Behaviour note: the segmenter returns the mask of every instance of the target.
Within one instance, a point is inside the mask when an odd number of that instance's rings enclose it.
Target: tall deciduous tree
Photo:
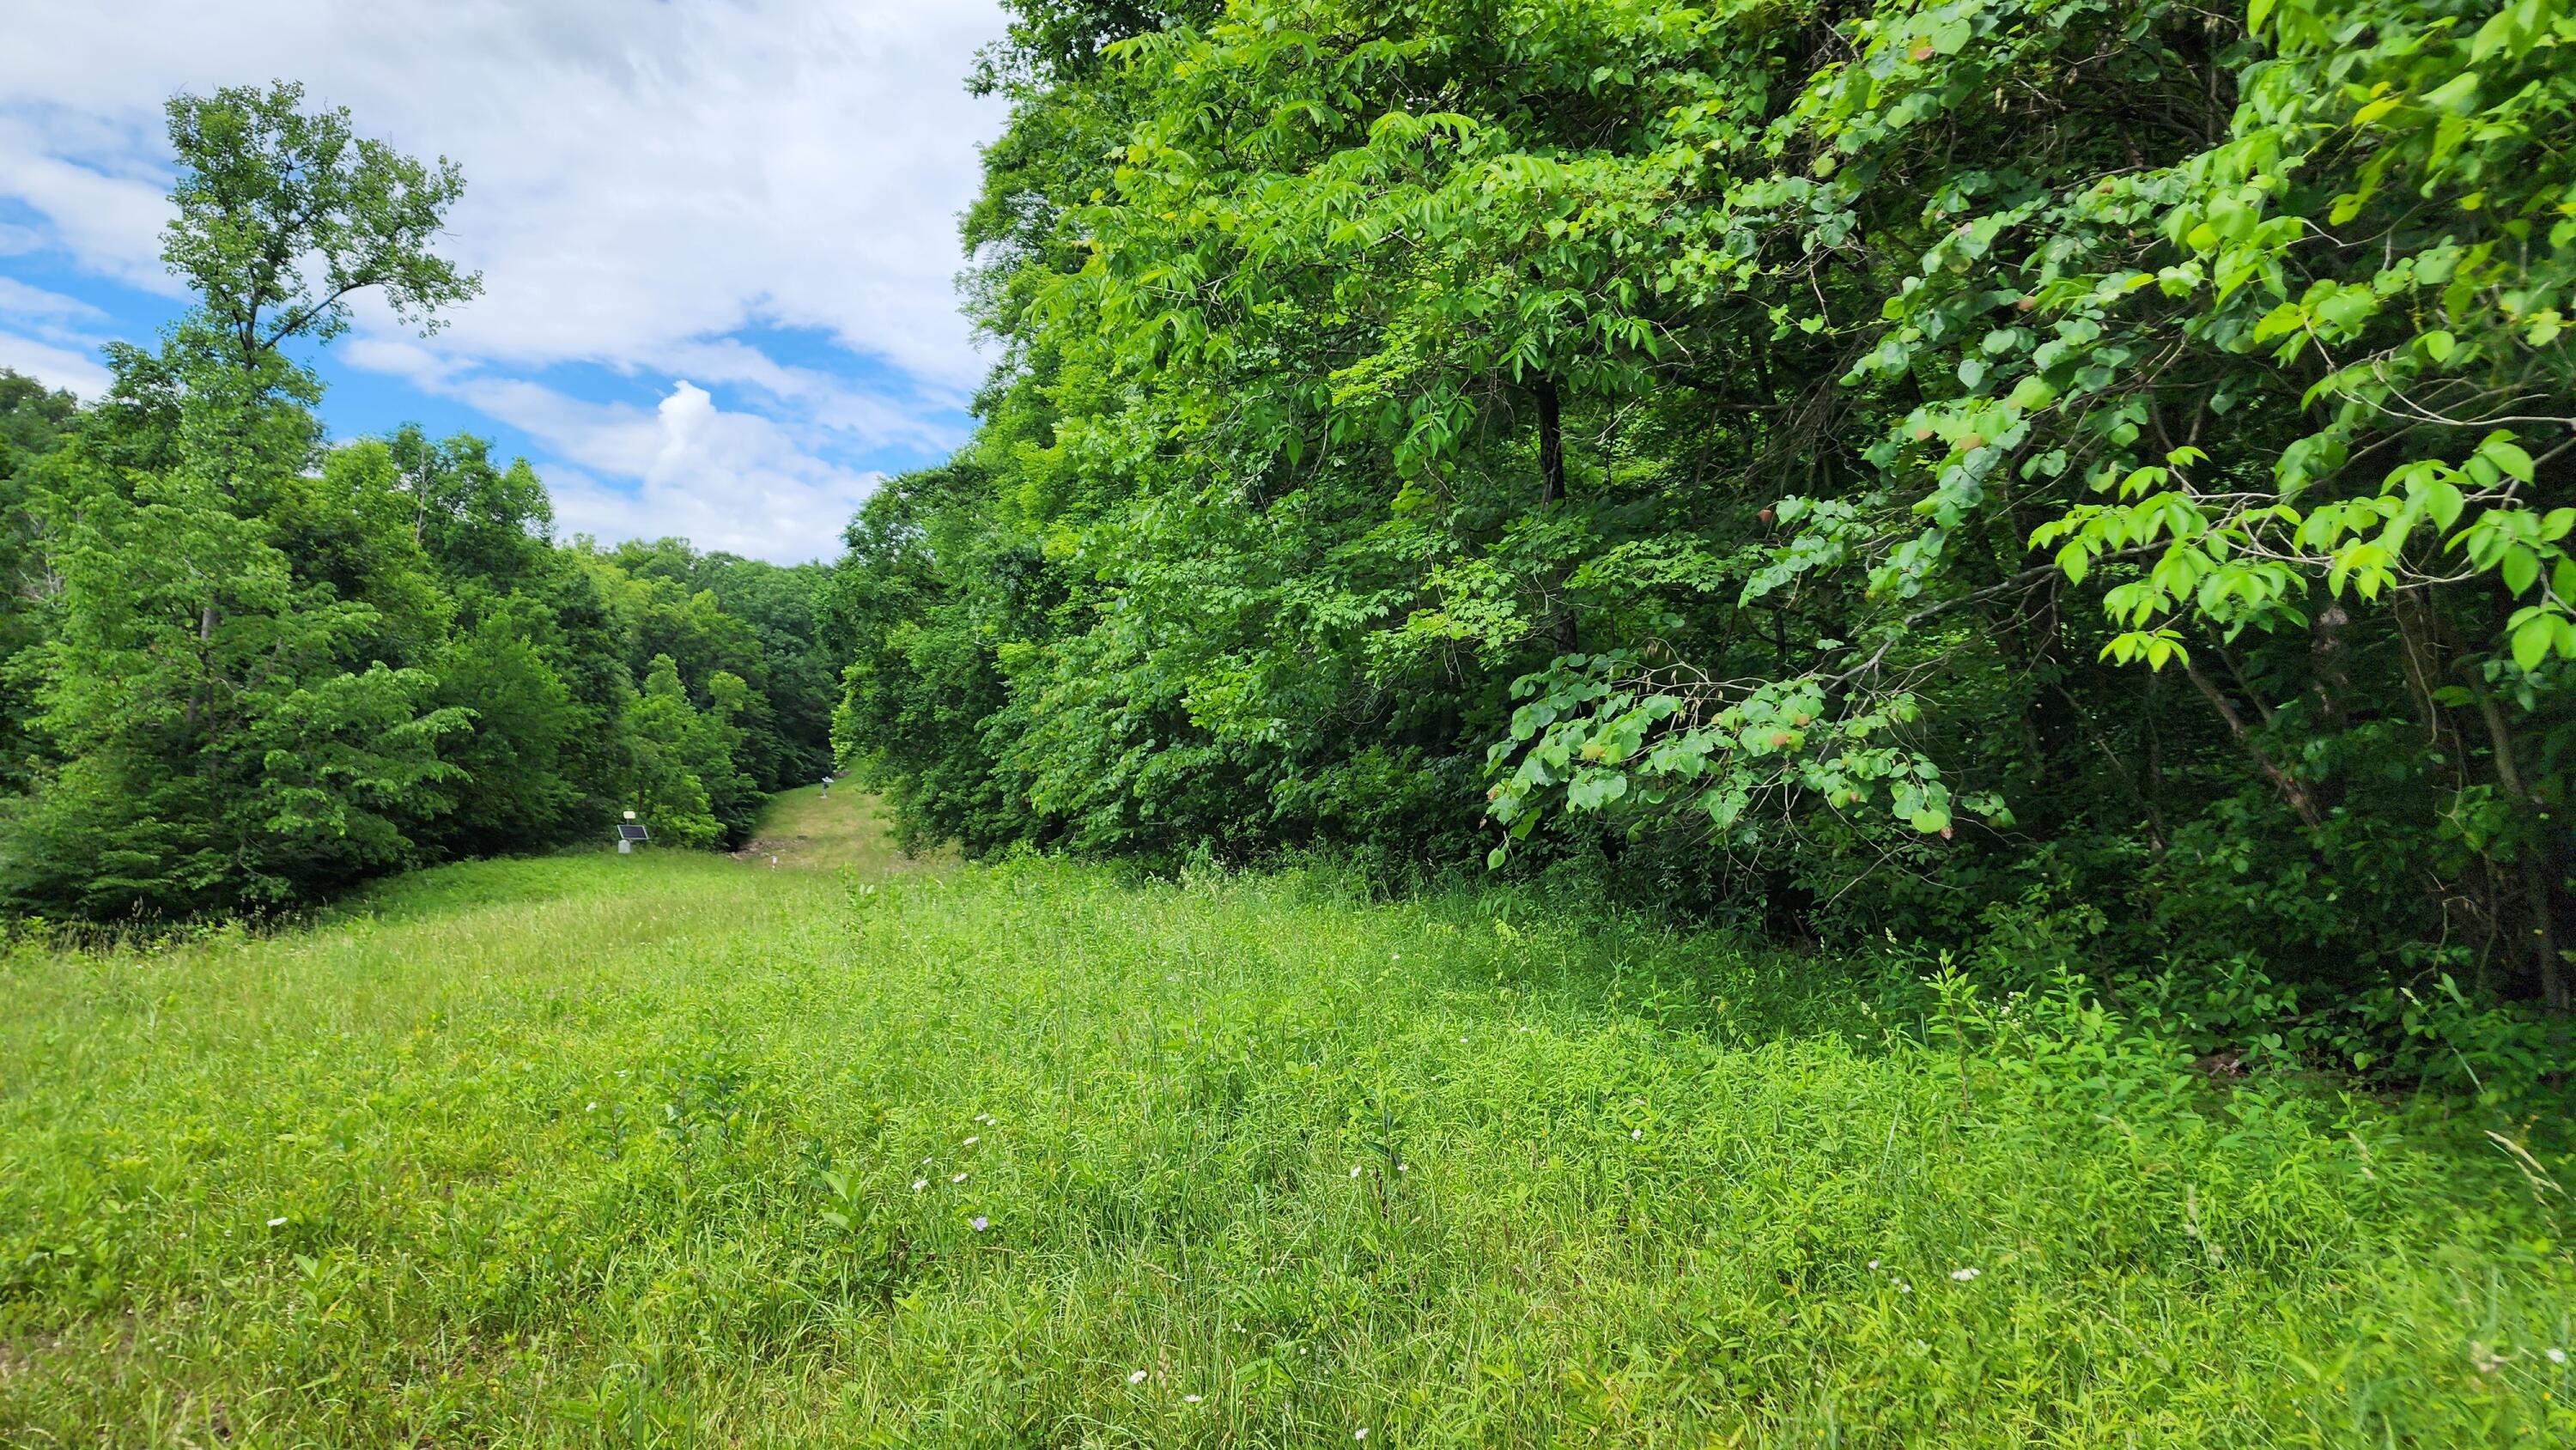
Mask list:
[[[305,110],[302,85],[281,81],[267,88],[230,87],[208,96],[180,95],[167,106],[168,134],[181,168],[162,257],[199,297],[197,321],[220,342],[242,373],[256,373],[259,359],[300,338],[327,343],[346,329],[351,298],[374,292],[398,316],[434,331],[440,310],[476,295],[480,280],[431,250],[449,209],[463,192],[462,172],[444,157],[428,165],[356,133],[345,108]]]
[[[404,561],[368,555],[319,560],[310,546],[338,531],[291,526],[318,462],[317,383],[286,351],[296,341],[325,342],[345,327],[348,299],[372,287],[421,322],[477,285],[428,248],[460,185],[452,167],[429,168],[353,134],[345,111],[302,112],[297,86],[175,98],[168,125],[182,168],[163,256],[200,298],[154,351],[114,349],[115,391],[35,503],[60,591],[54,633],[37,651],[39,729],[60,760],[10,812],[0,839],[0,884],[23,900],[92,915],[266,905],[409,855],[406,826],[431,804],[430,788],[457,770],[438,756],[439,739],[468,726],[464,712],[432,704],[435,679],[414,664],[385,660],[387,624],[415,603]],[[349,514],[360,496],[345,490],[320,506]]]

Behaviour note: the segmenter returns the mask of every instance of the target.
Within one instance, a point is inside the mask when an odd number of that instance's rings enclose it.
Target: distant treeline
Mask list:
[[[2576,501],[2576,75],[2559,6],[2486,0],[2262,0],[2233,12],[2158,0],[1725,4],[1368,0],[1020,0],[976,81],[1013,106],[965,230],[980,259],[969,301],[1004,353],[967,450],[881,490],[855,524],[825,612],[851,664],[837,727],[919,836],[1183,860],[1315,847],[1399,869],[1549,869],[1633,901],[1831,944],[1921,942],[2005,987],[2066,981],[2217,1048],[2461,1080],[2558,1070],[2568,1003]]]
[[[622,810],[636,810],[661,842],[705,846],[741,839],[767,793],[824,771],[836,672],[815,640],[814,597],[824,571],[697,553],[677,539],[615,547],[555,540],[548,493],[524,460],[501,465],[475,437],[434,440],[415,430],[334,446],[315,417],[320,384],[287,350],[339,332],[346,298],[371,288],[422,319],[474,287],[426,249],[458,180],[352,136],[344,113],[300,111],[294,87],[175,100],[170,117],[183,168],[166,254],[199,302],[154,348],[113,348],[114,386],[92,406],[0,371],[0,910],[108,922],[258,912],[311,900],[370,874],[430,860],[607,840]]]

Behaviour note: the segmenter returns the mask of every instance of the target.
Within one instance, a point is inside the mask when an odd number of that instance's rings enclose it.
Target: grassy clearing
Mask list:
[[[2043,1033],[1964,1007],[1891,1040],[1877,1025],[1892,1003],[1815,970],[1655,935],[1534,926],[1489,900],[1366,906],[1310,876],[1159,886],[1048,864],[898,875],[657,854],[474,864],[396,882],[348,920],[294,936],[126,956],[23,954],[6,960],[0,1040],[0,1442],[15,1444],[1328,1444],[1616,1444],[2264,1446],[2570,1444],[2576,1287],[2548,1153],[2522,1165],[2471,1122],[2271,1085],[2222,1093],[2064,1012]]]
[[[771,870],[852,870],[875,875],[900,874],[953,863],[946,855],[909,859],[891,845],[889,827],[874,799],[847,785],[838,796],[830,795],[817,785],[781,793],[772,802],[759,834],[734,855],[737,859]]]

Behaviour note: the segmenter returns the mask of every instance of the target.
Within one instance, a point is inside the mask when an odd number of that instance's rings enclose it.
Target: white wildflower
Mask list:
[[[1949,1277],[1955,1281],[1962,1282],[1969,1282],[1979,1277],[1982,1271],[1974,1267],[1964,1267],[1951,1272]]]
[[[1134,1370],[1128,1377],[1130,1385],[1142,1383],[1148,1377],[1148,1372],[1142,1369]]]

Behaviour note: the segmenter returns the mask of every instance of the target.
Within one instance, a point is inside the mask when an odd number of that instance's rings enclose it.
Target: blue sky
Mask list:
[[[668,534],[781,562],[832,556],[842,522],[880,476],[943,458],[967,433],[966,400],[986,365],[956,307],[957,219],[976,187],[976,148],[1000,128],[1002,103],[963,92],[975,51],[1003,29],[991,0],[895,4],[874,0],[456,0],[124,0],[32,5],[0,49],[0,363],[91,396],[105,383],[97,349],[108,340],[146,341],[187,302],[157,261],[170,167],[159,107],[171,92],[297,78],[315,104],[347,105],[359,129],[418,155],[454,158],[468,179],[442,250],[484,274],[485,293],[424,339],[376,310],[314,360],[329,387],[323,413],[336,436],[353,437],[416,420],[436,432],[474,431],[535,462],[553,490],[561,529],[610,539]]]

